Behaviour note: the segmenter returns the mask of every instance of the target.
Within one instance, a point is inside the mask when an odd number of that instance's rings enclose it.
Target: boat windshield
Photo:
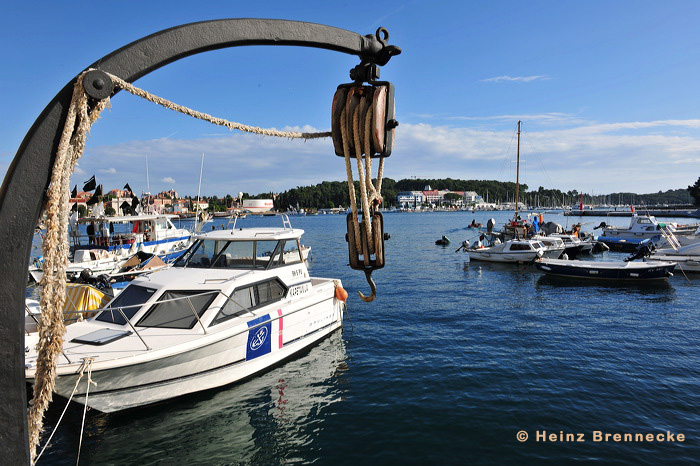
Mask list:
[[[122,311],[129,320],[135,315],[144,303],[150,299],[157,290],[131,284],[124,289],[96,318],[99,321],[113,323],[121,325],[126,324]],[[121,312],[117,310],[121,308]]]
[[[277,240],[258,240],[234,241],[203,239],[198,241],[176,262],[175,267],[212,268],[239,269],[267,269],[270,265],[275,266],[279,265],[280,247]]]

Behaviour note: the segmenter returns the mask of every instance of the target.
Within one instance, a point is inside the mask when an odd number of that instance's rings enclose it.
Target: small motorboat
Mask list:
[[[158,402],[186,394],[230,384],[267,369],[317,342],[341,326],[346,293],[337,279],[311,277],[302,253],[300,240],[303,230],[291,228],[288,218],[283,228],[258,228],[219,230],[195,235],[195,242],[173,267],[134,280],[93,318],[67,326],[56,369],[55,392],[68,399],[75,389],[74,399],[99,411],[112,412]],[[26,336],[25,374],[27,382],[34,383],[37,367],[37,334]],[[91,368],[90,389],[87,376],[80,379],[82,369],[89,363]]]
[[[531,239],[514,239],[501,243],[497,243],[492,246],[486,247],[476,247],[465,249],[469,256],[470,260],[476,260],[492,262],[523,263],[530,262],[541,257],[559,257],[563,251],[563,246],[560,248],[550,248],[539,241]]]
[[[537,269],[548,274],[563,277],[575,278],[634,281],[655,280],[666,279],[671,276],[673,271],[676,266],[676,262],[668,262],[662,261],[653,263],[645,262],[597,261],[568,260],[543,258],[533,263]]]

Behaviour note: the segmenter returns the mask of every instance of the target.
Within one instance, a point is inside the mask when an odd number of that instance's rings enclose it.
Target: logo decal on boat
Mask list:
[[[262,356],[271,352],[271,339],[272,321],[270,315],[265,315],[249,321],[247,323],[249,329],[247,341],[246,354],[246,360],[250,360]]]
[[[262,326],[254,334],[254,335],[251,339],[250,345],[250,349],[254,351],[260,348],[265,342],[267,338],[268,334],[268,330],[266,326]]]

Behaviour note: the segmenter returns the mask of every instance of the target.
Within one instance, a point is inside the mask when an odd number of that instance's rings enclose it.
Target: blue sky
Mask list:
[[[367,34],[384,25],[391,33],[390,42],[404,51],[382,69],[382,78],[395,83],[398,127],[394,152],[387,162],[385,175],[395,179],[411,177],[514,180],[514,130],[518,118],[524,123],[522,180],[535,190],[539,186],[599,194],[621,191],[644,193],[689,186],[700,177],[700,52],[700,3],[691,1],[487,2],[482,1],[224,2],[167,1],[103,3],[95,2],[5,2],[0,21],[0,173],[3,177],[26,132],[49,101],[74,76],[92,62],[126,44],[157,31],[188,22],[233,17],[275,18],[315,22]],[[323,181],[345,179],[344,161],[334,155],[331,140],[293,141],[236,133],[165,110],[121,91],[93,128],[85,153],[72,179],[79,185],[93,175],[110,190],[128,183],[137,191],[150,186],[152,192],[173,188],[184,194],[197,193],[201,155],[205,154],[201,193],[209,195],[279,191]],[[290,47],[241,47],[196,55],[173,63],[137,81],[136,85],[173,101],[228,120],[264,127],[329,130],[331,98],[338,84],[348,82],[348,71],[359,61],[356,57],[328,51]],[[146,180],[146,157],[150,176]]]

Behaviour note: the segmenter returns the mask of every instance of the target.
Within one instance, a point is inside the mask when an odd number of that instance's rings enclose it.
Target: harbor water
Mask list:
[[[659,283],[623,285],[558,279],[542,275],[531,266],[469,262],[467,254],[454,252],[463,239],[473,240],[478,233],[465,227],[473,220],[484,224],[492,216],[500,226],[513,212],[385,213],[385,229],[392,237],[386,244],[386,267],[373,273],[379,291],[374,303],[362,303],[356,292],[370,293],[364,274],[348,268],[344,215],[291,217],[293,226],[306,230],[302,243],[312,247],[311,275],[341,279],[350,296],[344,328],[301,355],[248,381],[113,415],[88,411],[79,464],[410,464],[528,464],[584,462],[627,464],[667,464],[696,463],[700,457],[700,274],[679,274]],[[75,464],[80,440],[82,405],[71,406],[39,464]],[[282,225],[279,217],[251,217],[238,221],[238,227]],[[56,396],[47,416],[47,431],[55,425],[66,401]],[[586,218],[584,232],[601,222],[627,226],[629,218]],[[545,220],[571,226],[578,218],[545,213]],[[453,241],[449,246],[436,246],[434,242],[444,234]],[[622,260],[625,254],[607,253],[597,259]]]

